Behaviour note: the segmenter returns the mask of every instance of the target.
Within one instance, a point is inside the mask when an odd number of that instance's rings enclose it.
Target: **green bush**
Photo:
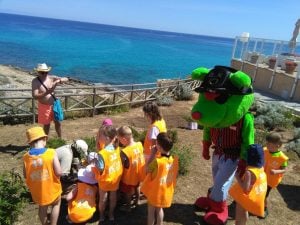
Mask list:
[[[290,151],[294,151],[298,156],[299,158],[300,156],[300,128],[295,128],[293,132],[294,132],[293,136],[294,136],[292,141],[291,141],[285,145],[286,150]]]
[[[172,149],[171,154],[174,155],[178,156],[179,162],[179,175],[186,175],[189,171],[189,167],[192,160],[192,147],[190,146],[181,146],[175,145]]]
[[[138,142],[138,141],[144,143],[145,138],[146,136],[146,132],[148,131],[144,131],[140,132],[135,129],[132,127],[130,127],[132,131],[132,133],[134,140]]]
[[[55,149],[64,145],[66,145],[66,141],[60,138],[52,138],[48,139],[46,147],[49,148],[53,148]]]
[[[156,96],[156,101],[158,106],[170,106],[172,105],[174,101],[172,97],[168,96]]]
[[[272,130],[276,128],[278,129],[287,128],[291,128],[293,124],[292,115],[291,111],[280,104],[272,104],[256,102],[252,108],[256,110],[255,125],[256,127],[262,129]]]
[[[167,131],[168,136],[170,137],[173,143],[174,144],[178,142],[178,134],[176,130],[171,130],[171,129]]]
[[[175,99],[178,100],[192,100],[193,98],[193,90],[188,86],[190,85],[184,84],[183,84],[178,87],[178,88],[175,92]]]
[[[113,115],[118,114],[124,112],[128,112],[130,109],[130,105],[126,104],[122,104],[124,105],[120,105],[108,107],[104,109],[104,113],[108,114],[109,115]]]
[[[255,143],[260,144],[263,146],[265,146],[266,142],[266,137],[268,133],[268,131],[266,130],[262,130],[256,129],[255,134]]]
[[[23,181],[19,174],[12,170],[12,171],[0,174],[0,225],[10,225],[14,223],[17,219],[18,215],[22,213],[26,200],[27,192]]]
[[[91,152],[92,152],[96,151],[95,146],[96,148],[96,138],[94,137],[86,137],[82,139],[87,143],[88,147],[88,151]]]

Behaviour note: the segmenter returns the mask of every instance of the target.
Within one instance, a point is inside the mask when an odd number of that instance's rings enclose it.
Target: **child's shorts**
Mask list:
[[[38,123],[40,124],[47,125],[51,123],[52,120],[53,122],[53,107],[52,105],[42,104],[43,103],[38,103]]]
[[[124,193],[129,193],[135,190],[139,185],[140,184],[134,185],[129,185],[122,182],[120,182],[120,191]]]

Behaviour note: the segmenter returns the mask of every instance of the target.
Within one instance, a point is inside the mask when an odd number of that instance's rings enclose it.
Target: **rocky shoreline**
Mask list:
[[[32,79],[36,76],[36,74],[34,70],[30,71],[27,71],[21,68],[8,65],[0,65],[0,89],[26,89],[31,88],[31,83]],[[68,83],[63,85],[64,87],[75,86],[84,86],[89,85],[87,86],[93,85],[92,83],[74,78],[67,77],[71,80]]]

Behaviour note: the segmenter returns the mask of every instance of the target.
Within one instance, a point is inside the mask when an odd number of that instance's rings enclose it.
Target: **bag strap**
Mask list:
[[[46,90],[49,90],[46,86],[40,79],[38,76],[37,78],[39,81],[43,86]],[[55,101],[57,99],[51,92],[50,94],[53,98]]]

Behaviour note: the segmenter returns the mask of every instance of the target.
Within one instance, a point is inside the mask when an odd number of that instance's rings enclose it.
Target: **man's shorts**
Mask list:
[[[48,105],[40,103],[38,103],[38,123],[40,124],[47,125],[51,123],[52,120],[53,122],[53,107],[52,105]]]

